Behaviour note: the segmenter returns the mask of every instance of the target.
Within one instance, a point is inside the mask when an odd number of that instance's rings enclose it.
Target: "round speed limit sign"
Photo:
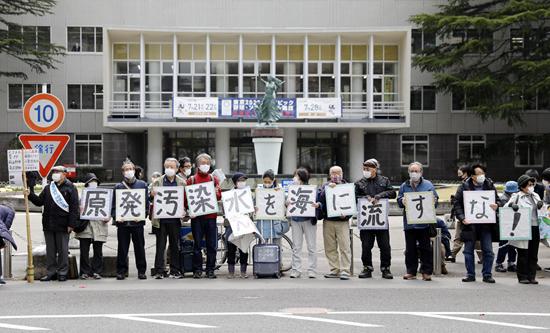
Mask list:
[[[62,125],[65,117],[65,110],[63,104],[56,96],[45,93],[40,93],[32,96],[24,105],[23,112],[24,121],[28,128],[37,133],[46,134],[54,131]]]

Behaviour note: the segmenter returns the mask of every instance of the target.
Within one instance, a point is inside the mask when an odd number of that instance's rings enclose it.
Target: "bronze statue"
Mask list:
[[[281,118],[280,111],[276,99],[277,90],[283,85],[284,81],[279,80],[274,76],[271,75],[267,77],[267,81],[263,80],[259,75],[258,77],[265,85],[265,94],[261,102],[256,109],[256,113],[259,125],[260,124],[264,123],[268,126],[277,121]]]

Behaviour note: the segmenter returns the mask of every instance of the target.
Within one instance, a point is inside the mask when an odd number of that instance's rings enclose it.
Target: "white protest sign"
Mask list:
[[[525,240],[531,240],[532,236],[531,229],[531,209],[526,207],[520,207],[516,213],[511,207],[499,207],[499,222],[500,240],[512,240],[516,241]]]
[[[286,211],[284,190],[280,189],[270,189],[260,187],[256,189],[256,206],[258,209],[256,213],[255,220],[280,220],[285,219],[285,211]]]
[[[241,189],[235,189],[228,191],[222,192],[222,200],[225,216],[230,215],[245,214],[254,212],[254,206],[251,191],[249,187]]]
[[[81,211],[80,218],[84,220],[101,220],[110,219],[111,215],[111,211],[113,190],[111,189],[95,188],[96,189],[86,188],[82,190],[80,203],[81,207]]]
[[[405,210],[406,214],[407,224],[427,224],[436,223],[435,200],[433,192],[405,192],[403,199],[405,206]]]
[[[145,220],[146,216],[146,189],[116,189],[116,202],[115,213],[116,221],[140,221]]]
[[[297,98],[297,110],[297,118],[322,118],[326,119],[331,118],[340,118],[342,113],[341,110],[341,98]]]
[[[14,186],[20,187],[23,186],[23,182],[22,173],[20,172],[10,172],[9,175],[9,185]]]
[[[389,199],[381,199],[375,204],[371,203],[365,198],[360,198],[358,201],[358,223],[357,225],[359,230],[385,230],[389,229],[389,219],[388,215],[389,207]]]
[[[327,213],[327,217],[337,217],[353,215],[357,213],[356,199],[355,194],[355,185],[352,183],[348,184],[341,184],[334,187],[327,186],[325,187],[326,203]]]
[[[288,188],[288,199],[287,216],[294,217],[316,217],[316,208],[312,205],[316,203],[317,186],[313,185],[290,185]]]
[[[176,97],[173,101],[173,118],[218,118],[218,106],[219,102],[217,97]]]
[[[189,185],[185,187],[187,198],[189,211],[189,215],[194,216],[201,216],[216,213],[218,213],[218,204],[216,196],[216,192],[214,182],[211,182]]]
[[[158,219],[175,218],[181,218],[185,215],[184,202],[184,186],[162,186],[154,188],[155,194],[153,202],[153,217]]]
[[[22,172],[23,170],[23,164],[22,151],[24,151],[25,161],[25,171],[39,171],[39,161],[40,163],[39,155],[39,151],[36,149],[19,149],[15,150],[7,150],[8,170],[9,173]]]
[[[235,237],[238,237],[247,234],[255,233],[260,234],[254,223],[247,214],[235,214],[226,216],[231,226],[232,232]]]
[[[488,205],[496,203],[495,196],[495,191],[463,191],[464,199],[464,212],[466,221],[476,224],[481,223],[496,223],[496,212]]]

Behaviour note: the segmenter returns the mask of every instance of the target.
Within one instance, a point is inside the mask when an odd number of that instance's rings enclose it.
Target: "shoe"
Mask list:
[[[202,272],[198,271],[193,273],[193,278],[196,279],[201,279],[202,277]]]
[[[125,279],[125,275],[123,274],[117,274],[116,276],[116,280],[123,280]]]
[[[213,271],[209,271],[208,273],[207,271],[206,277],[209,279],[215,279],[217,278],[214,272]]]
[[[101,275],[97,273],[94,273],[92,277],[93,279],[98,280],[102,279]]]
[[[449,260],[449,262],[455,263],[456,261],[456,257],[452,256],[451,256]]]
[[[0,285],[5,285],[6,283],[1,277],[0,280]]]
[[[456,260],[455,258],[451,256],[446,256],[448,257],[445,257],[444,261],[449,262],[455,262]]]
[[[57,280],[57,274],[53,274],[55,275],[49,276],[47,275],[41,278],[40,281],[42,282],[46,282],[53,281]]]
[[[156,273],[158,274],[155,274],[154,278],[158,280],[162,280],[164,278],[164,274],[160,273]]]
[[[147,278],[146,274],[142,273],[139,273],[138,275],[138,279],[141,280],[146,280]]]
[[[492,276],[485,276],[482,281],[486,283],[495,283],[494,277],[493,279]]]
[[[404,275],[403,278],[405,280],[416,280],[416,278],[417,278],[415,274],[413,274],[415,275],[411,274],[408,273]]]
[[[432,278],[430,274],[423,273],[422,276],[423,281],[432,281]]]
[[[344,272],[342,273],[341,273],[339,278],[341,279],[339,280],[348,280],[350,279],[350,275],[348,273]]]
[[[537,271],[541,271],[542,270],[541,266],[537,264],[537,268],[536,269]]]
[[[448,274],[448,270],[446,269],[446,265],[442,264],[441,270],[441,274],[446,275]]]
[[[309,271],[308,274],[308,278],[313,279],[317,278],[316,277],[316,276],[315,272]]]
[[[326,278],[338,278],[340,277],[339,274],[335,273],[328,273],[323,276]]]
[[[299,278],[301,277],[301,273],[296,271],[292,271],[290,275],[290,278]]]
[[[516,272],[517,270],[517,266],[514,264],[509,264],[507,268],[507,271],[510,272]]]
[[[474,282],[476,281],[475,277],[471,276],[468,276],[464,278],[463,277],[462,282]]]
[[[539,283],[537,280],[533,279],[528,281],[530,282],[529,283],[531,284],[538,285]]]
[[[546,272],[549,272],[550,274],[550,267],[546,267],[548,268],[544,268],[545,273]]]
[[[229,272],[227,278],[230,279],[234,279],[235,277],[235,276],[234,272],[230,272],[230,274]]]
[[[530,281],[527,279],[522,279],[518,281],[520,284],[530,284]]]
[[[80,277],[81,280],[87,280],[91,278],[92,277],[87,274],[82,274]]]
[[[382,278],[387,279],[393,279],[393,276],[390,270],[389,269],[389,268],[382,270]]]
[[[372,278],[372,269],[368,268],[364,268],[362,272],[358,275],[358,278]]]
[[[478,264],[482,265],[480,264],[482,264],[482,260],[478,260],[477,263]]]
[[[240,278],[243,279],[247,279],[248,277],[247,273],[245,272],[241,272],[240,274]]]
[[[169,277],[173,279],[182,279],[183,277],[183,275],[179,272],[175,271],[177,272],[170,272]]]
[[[506,270],[508,269],[504,268],[503,264],[498,264],[495,266],[495,270],[496,272],[500,272],[503,273],[508,271]]]
[[[59,282],[63,282],[67,281],[67,276],[65,275],[59,275],[58,280]]]

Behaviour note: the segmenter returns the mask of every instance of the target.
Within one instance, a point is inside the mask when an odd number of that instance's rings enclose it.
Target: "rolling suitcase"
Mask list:
[[[188,228],[180,228],[180,251],[181,269],[183,273],[193,272],[193,266],[194,246],[194,242],[187,237],[187,233],[189,232]]]
[[[253,274],[256,278],[267,277],[271,277],[280,278],[281,275],[280,270],[281,263],[280,252],[280,247],[276,244],[271,244],[272,238],[270,243],[262,243],[256,244],[253,248]],[[273,231],[273,221],[271,221],[271,234]]]

